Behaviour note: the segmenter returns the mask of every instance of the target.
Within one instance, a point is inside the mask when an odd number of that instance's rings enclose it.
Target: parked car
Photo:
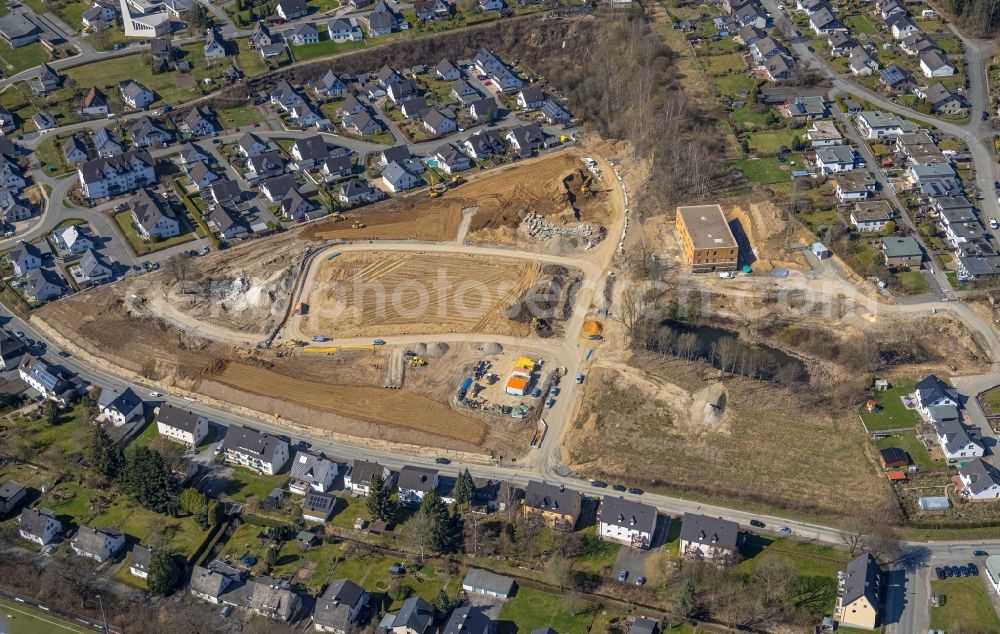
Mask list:
[[[312,341],[315,342],[325,342],[329,339],[327,337],[320,335],[316,335],[312,337]]]
[[[989,555],[990,554],[986,551],[982,550],[976,550],[973,554],[977,557],[988,557]]]
[[[619,582],[625,582],[628,576],[628,571],[623,569],[619,573],[618,578]]]
[[[970,563],[966,565],[972,576],[978,576],[979,574],[979,570],[977,565],[973,563]]]
[[[438,464],[445,465],[450,464],[451,461],[447,458],[441,457],[439,457],[435,459],[435,463]]]
[[[628,493],[635,495],[641,495],[645,492],[641,489],[636,487],[632,487],[627,490]]]
[[[945,577],[948,578],[955,576],[954,567],[950,566],[945,566],[944,569]]]
[[[605,488],[608,486],[607,483],[599,480],[596,480],[592,481],[591,485],[596,488]]]
[[[961,570],[959,566],[955,565],[954,565],[950,567],[951,573],[952,574],[948,576],[957,577],[961,576]]]
[[[613,490],[618,492],[622,492],[626,491],[626,487],[624,485],[616,484],[611,487]]]
[[[780,533],[785,534],[790,534],[793,532],[791,528],[786,525],[782,525],[779,530]]]
[[[636,586],[640,586],[644,585],[646,581],[646,577],[644,576],[640,576],[636,578],[635,583]]]
[[[751,521],[750,519],[750,524],[752,527],[759,528],[765,528],[766,524],[765,523],[761,521],[756,519],[752,519]]]
[[[935,569],[935,573],[937,577],[938,580],[942,580],[946,578],[946,574],[944,569],[941,567],[936,567]]]

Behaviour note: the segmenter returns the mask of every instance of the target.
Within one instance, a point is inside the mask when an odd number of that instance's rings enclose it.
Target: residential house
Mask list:
[[[337,193],[337,199],[341,204],[350,205],[367,202],[371,202],[379,195],[367,182],[357,179],[352,179],[342,184]]]
[[[293,176],[288,174],[284,174],[264,181],[259,184],[259,191],[264,194],[267,199],[272,202],[280,202],[291,191],[297,188],[297,184]]]
[[[0,18],[0,39],[12,49],[20,48],[38,40],[42,31],[36,24],[20,13],[8,13]],[[32,90],[37,92],[36,84],[32,83]]]
[[[404,466],[399,473],[397,484],[400,503],[411,506],[419,506],[427,493],[436,489],[438,485],[438,472],[433,469],[411,466]]]
[[[323,523],[327,521],[331,516],[337,500],[339,499],[336,495],[310,490],[305,492],[304,499],[301,506],[302,512],[302,518],[307,521],[311,521]]]
[[[182,120],[182,125],[193,137],[210,135],[217,130],[213,122],[214,118],[212,112],[199,106],[194,106]]]
[[[544,143],[544,133],[541,127],[536,123],[521,126],[508,130],[504,137],[516,153],[521,156],[529,156],[542,147]]]
[[[139,544],[133,545],[131,560],[129,570],[130,574],[139,578],[147,579],[149,574],[152,559],[153,549],[149,547],[145,547]]]
[[[735,522],[715,517],[691,513],[685,513],[682,520],[680,536],[680,553],[682,557],[707,560],[718,563],[731,563],[740,559],[740,547],[744,543],[746,535]]]
[[[420,118],[427,109],[427,105],[425,97],[421,96],[416,96],[402,103],[400,110],[404,117],[409,120],[414,120]]]
[[[959,476],[962,486],[959,492],[965,499],[979,501],[1000,499],[1000,469],[980,458],[976,458],[967,462],[959,468]]]
[[[224,456],[227,463],[242,465],[268,475],[273,475],[277,473],[283,468],[289,457],[288,443],[279,438],[252,428],[234,424],[229,426],[223,445]]]
[[[307,169],[326,158],[328,154],[328,150],[325,142],[322,137],[318,135],[297,139],[290,150],[290,154],[294,161],[296,169]]]
[[[156,179],[153,159],[145,149],[125,152],[116,156],[102,157],[86,161],[78,166],[78,178],[85,196],[90,199],[116,196],[155,183]]]
[[[92,249],[86,251],[77,265],[70,269],[70,273],[80,285],[95,285],[110,280],[113,276],[113,270],[111,265],[100,253]]]
[[[543,116],[547,123],[551,125],[565,124],[570,121],[571,117],[570,113],[566,110],[554,100],[550,98],[543,103],[541,110]]]
[[[207,61],[216,60],[227,56],[227,43],[220,32],[214,28],[209,28],[206,33],[206,38],[204,44],[204,56]]]
[[[92,32],[100,32],[106,30],[115,20],[117,16],[117,12],[109,6],[101,4],[94,4],[84,11],[81,15],[81,24]]]
[[[353,172],[353,164],[349,156],[343,155],[341,156],[330,156],[324,159],[320,168],[320,172],[327,181],[349,177]]]
[[[319,42],[319,33],[316,25],[310,22],[306,22],[298,25],[293,29],[286,39],[293,45],[298,46],[315,43]]]
[[[870,554],[866,553],[857,557],[850,562],[842,575],[833,617],[843,626],[874,629],[879,621],[879,606],[883,599],[883,572]]]
[[[305,0],[280,0],[275,8],[275,13],[281,18],[286,21],[292,20],[306,16],[308,12],[308,6]]]
[[[107,97],[101,90],[96,87],[91,87],[86,96],[81,111],[82,115],[93,117],[105,117],[109,111],[108,101]]]
[[[150,56],[155,63],[165,65],[173,59],[174,55],[174,50],[171,41],[163,38],[155,38],[150,40],[149,47]]]
[[[825,98],[819,94],[815,96],[797,97],[784,103],[780,109],[783,116],[799,120],[811,121],[817,119],[827,118],[830,114],[829,108]]]
[[[164,402],[159,408],[156,415],[156,419],[158,434],[174,442],[178,442],[191,447],[196,447],[202,443],[209,434],[209,420],[204,416]]]
[[[857,115],[856,120],[857,128],[868,141],[917,131],[917,125],[892,113],[887,113],[879,111],[863,111]]]
[[[315,209],[313,203],[303,196],[297,187],[293,187],[287,191],[285,195],[280,202],[280,210],[283,217],[287,220],[299,221],[305,219],[307,214]]]
[[[621,497],[605,496],[600,506],[598,514],[598,535],[603,540],[617,542],[637,549],[647,549],[651,547],[657,524],[658,512],[655,507],[645,504],[628,500]]]
[[[582,497],[578,492],[544,482],[530,481],[526,490],[523,506],[523,511],[527,521],[548,526],[556,530],[568,532],[574,529],[579,519],[582,506]]]
[[[445,19],[451,16],[451,5],[443,0],[417,0],[413,5],[415,12],[415,16],[418,21],[431,21],[439,19]]]
[[[740,26],[754,26],[760,29],[766,29],[770,26],[772,22],[767,13],[761,6],[753,2],[749,2],[744,4],[732,14],[736,24]]]
[[[328,70],[326,74],[315,84],[315,89],[321,96],[329,98],[338,98],[343,96],[347,90],[346,84],[336,74],[333,70]]]
[[[25,508],[20,514],[18,522],[18,530],[21,538],[35,543],[41,546],[50,544],[62,530],[61,522],[56,519],[51,510],[44,509]]]
[[[733,38],[735,41],[745,48],[749,48],[753,44],[767,37],[766,31],[751,25],[739,28]]]
[[[26,276],[23,290],[25,297],[28,301],[38,302],[42,302],[61,297],[65,292],[66,288],[61,277],[51,270],[39,268],[29,271]]]
[[[5,481],[0,487],[0,516],[4,516],[14,511],[17,507],[25,498],[27,494],[27,489],[25,486],[13,481]]]
[[[251,132],[246,132],[240,138],[237,143],[240,153],[246,158],[250,158],[267,152],[270,148],[269,144],[265,141],[261,139]]]
[[[470,169],[471,165],[470,159],[459,151],[457,147],[451,144],[444,144],[435,151],[434,159],[438,161],[438,166],[448,174],[452,174]]]
[[[508,93],[520,90],[523,86],[524,82],[516,75],[505,67],[499,71],[490,76],[491,86],[495,89],[504,93]]]
[[[503,599],[510,598],[513,594],[516,586],[512,578],[482,569],[470,568],[463,580],[462,587],[465,592]]]
[[[504,153],[506,149],[504,142],[499,133],[493,130],[485,130],[477,132],[466,139],[462,143],[464,151],[471,157],[477,160],[485,160],[495,155],[499,155]]]
[[[142,417],[144,413],[144,401],[130,388],[125,388],[122,392],[109,388],[103,388],[97,402],[99,413],[98,419],[109,422],[115,426],[121,426],[134,421]]]
[[[957,71],[956,67],[938,50],[931,49],[926,50],[919,54],[919,64],[921,71],[925,77],[942,77],[954,75]]]
[[[852,210],[850,217],[851,224],[860,232],[880,232],[886,229],[887,224],[894,218],[894,210],[888,201],[877,200],[879,201],[856,202]]]
[[[354,460],[350,471],[345,474],[344,482],[345,488],[355,495],[367,496],[370,491],[372,480],[378,474],[388,486],[392,487],[391,475],[391,471],[386,467],[380,464],[372,462],[360,460]]]
[[[345,117],[358,114],[364,111],[364,105],[354,94],[348,94],[337,108],[337,115],[341,117]]]
[[[407,100],[412,99],[418,96],[417,86],[414,81],[407,79],[391,82],[386,85],[386,91],[387,95],[393,103],[398,105]]]
[[[119,88],[122,98],[126,105],[135,110],[141,110],[146,108],[154,101],[156,97],[154,92],[142,84],[134,80],[129,79],[124,81],[119,84]]]
[[[0,105],[0,135],[4,135],[9,134],[16,129],[16,123],[14,115],[10,110]]]
[[[218,605],[221,601],[222,595],[233,585],[238,582],[238,571],[234,570],[230,572],[224,568],[217,570],[195,565],[192,570],[189,588],[192,595],[204,601]]]
[[[224,179],[214,183],[209,187],[207,201],[213,206],[225,204],[233,204],[242,201],[243,194],[238,183],[234,181]]]
[[[63,79],[49,64],[44,62],[38,67],[32,86],[33,92],[44,94],[57,90],[61,87]]]
[[[365,111],[356,114],[347,116],[343,118],[342,123],[343,128],[350,133],[364,137],[375,135],[382,131],[382,125]]]
[[[340,579],[332,582],[317,599],[313,615],[313,626],[317,631],[338,634],[347,634],[357,631],[361,614],[368,603],[370,594],[359,585],[348,579]]]
[[[479,98],[479,92],[466,81],[463,79],[459,79],[451,83],[452,88],[450,94],[451,97],[465,104]]]
[[[78,556],[90,558],[102,563],[116,556],[125,548],[125,535],[119,530],[108,528],[93,528],[86,526],[81,526],[70,543],[71,550]]]
[[[516,99],[519,107],[523,110],[535,110],[541,107],[545,100],[545,93],[541,88],[535,87],[530,87],[521,90],[517,95]]]
[[[907,165],[924,165],[932,163],[948,163],[947,159],[942,153],[928,131],[920,129],[914,132],[897,135],[894,148]]]
[[[37,110],[31,117],[31,122],[38,131],[46,131],[58,127],[58,123],[52,114],[45,110]]]
[[[245,176],[249,180],[254,181],[278,176],[284,173],[285,169],[283,160],[280,154],[277,150],[273,150],[250,157],[247,163],[248,171]]]
[[[478,7],[482,12],[501,11],[507,7],[503,0],[478,0]]]
[[[891,16],[898,14],[907,15],[908,11],[900,0],[886,0],[878,3],[878,12],[883,21],[887,21]]]
[[[286,622],[292,619],[301,605],[301,597],[290,589],[290,585],[287,581],[279,580],[269,577],[260,577],[255,580],[249,580],[241,586],[222,595],[220,600],[227,605],[243,608],[254,614],[275,620]]]
[[[187,170],[189,179],[196,190],[200,191],[206,189],[213,183],[221,179],[205,162],[196,162],[191,168]]]
[[[15,361],[19,359],[26,350],[26,345],[21,339],[9,334],[4,334],[0,340],[0,370],[5,371],[18,368]]]
[[[64,159],[68,165],[74,165],[89,159],[89,150],[85,139],[79,135],[72,135],[63,144],[63,155]]]
[[[879,70],[880,65],[876,58],[864,47],[859,46],[854,46],[849,53],[849,67],[852,74],[856,76],[868,76]]]
[[[916,90],[915,94],[922,99],[930,103],[935,113],[940,113],[958,115],[964,114],[968,108],[968,104],[962,96],[952,92],[946,88],[941,83],[937,83],[925,88]]]
[[[912,19],[906,13],[895,13],[886,20],[886,25],[895,40],[900,41],[911,35],[920,32],[920,30]]]
[[[911,75],[896,65],[891,65],[879,72],[879,82],[888,90],[897,94],[906,94],[911,92],[916,87],[916,83]]]
[[[505,67],[505,66],[493,52],[485,48],[480,48],[472,61],[478,74],[489,76]]]
[[[826,7],[812,14],[809,18],[809,23],[810,27],[817,36],[828,36],[833,33],[846,33],[850,31],[831,10]]]
[[[388,633],[395,634],[429,634],[434,616],[434,608],[418,595],[405,600],[397,613],[390,621],[387,617],[383,622]]]
[[[960,405],[960,397],[958,391],[943,381],[937,376],[932,374],[919,381],[914,387],[913,397],[920,412],[928,417],[930,408],[938,406],[950,406],[956,408]]]
[[[379,2],[372,11],[361,19],[366,22],[368,29],[368,37],[372,38],[386,35],[404,28],[405,22],[400,15],[383,2]]]
[[[628,630],[628,634],[660,634],[659,624],[658,621],[644,617],[637,617],[632,623]],[[537,634],[537,632],[533,630],[532,634]]]
[[[421,179],[408,171],[398,163],[394,162],[388,165],[381,173],[381,179],[385,187],[395,194],[415,187],[420,184]]]
[[[762,68],[770,81],[776,82],[792,80],[796,74],[796,68],[794,59],[784,55],[779,55],[770,58],[762,64]]]
[[[387,87],[391,83],[395,83],[403,81],[403,77],[397,71],[387,64],[384,64],[379,70],[376,76],[379,82],[383,87]]]
[[[445,58],[440,61],[435,67],[434,72],[438,79],[449,82],[453,82],[460,79],[463,76],[461,70],[452,62]]]
[[[116,138],[113,133],[104,127],[99,127],[94,134],[94,148],[98,157],[104,158],[108,158],[121,155],[123,151],[121,144]]]
[[[772,38],[767,37],[756,42],[749,47],[750,52],[754,60],[758,64],[762,64],[767,60],[773,57],[781,55],[787,55],[789,51]]]
[[[16,275],[25,275],[30,271],[40,268],[42,264],[42,254],[36,245],[23,241],[19,241],[17,246],[8,256]]]
[[[221,240],[231,241],[241,236],[249,233],[250,229],[240,216],[239,212],[229,207],[228,204],[216,205],[209,213],[206,221],[208,225]]]
[[[982,441],[973,435],[972,431],[961,423],[958,419],[954,406],[943,405],[929,408],[932,414],[942,411],[949,412],[945,415],[955,417],[934,423],[935,430],[938,442],[947,461],[951,462],[984,456],[985,451]]]
[[[828,146],[832,146],[841,144],[843,137],[833,121],[814,121],[807,130],[806,134],[806,138],[814,148]]]
[[[442,629],[440,634],[492,634],[495,630],[495,624],[480,606],[465,605],[458,608],[453,611]]]
[[[180,224],[170,205],[157,196],[152,196],[147,189],[140,189],[128,202],[131,212],[132,220],[136,225],[139,233],[143,240],[157,239],[161,240],[180,235]]]
[[[76,398],[76,383],[73,376],[60,367],[49,364],[45,359],[29,355],[24,355],[18,367],[18,372],[21,379],[45,398],[64,406]]]
[[[339,471],[338,465],[321,454],[317,455],[304,451],[300,451],[295,454],[291,468],[289,490],[299,495],[303,495],[310,490],[325,493],[329,491],[338,475]]]
[[[909,236],[905,237],[894,236],[882,238],[880,242],[886,265],[891,268],[912,267],[920,268],[923,257],[923,252],[915,239]]]
[[[831,57],[839,57],[849,55],[851,50],[858,45],[857,40],[848,32],[838,30],[829,34],[827,41]]]
[[[939,180],[953,179],[957,176],[954,168],[949,164],[945,162],[933,162],[931,163],[910,165],[905,172],[905,176],[908,181],[914,185],[918,185]]]
[[[34,214],[33,208],[26,206],[15,201],[12,201],[0,209],[0,216],[5,223],[11,224],[24,221],[30,219]],[[7,195],[11,194],[8,190]]]
[[[167,147],[173,138],[171,132],[160,126],[158,122],[146,116],[136,118],[129,127],[129,132],[135,145],[140,148],[157,147]]]
[[[925,36],[923,33],[918,32],[910,35],[903,39],[899,44],[900,49],[909,56],[917,56],[926,51],[933,50],[940,50],[935,41]]]
[[[352,17],[342,17],[331,20],[327,24],[327,28],[329,39],[335,42],[360,41],[363,39],[363,34],[357,19]]]
[[[864,165],[855,149],[848,145],[832,145],[819,147],[815,151],[817,172],[824,175],[853,170],[857,167]]]

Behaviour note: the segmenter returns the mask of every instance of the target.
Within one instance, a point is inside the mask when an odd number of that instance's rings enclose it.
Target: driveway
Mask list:
[[[661,513],[658,517],[656,531],[653,537],[652,549],[646,550],[635,549],[628,546],[621,546],[612,570],[613,579],[617,579],[623,569],[628,572],[626,583],[633,584],[639,576],[647,576],[647,564],[650,558],[665,547],[666,538],[669,532],[670,524],[674,519]]]

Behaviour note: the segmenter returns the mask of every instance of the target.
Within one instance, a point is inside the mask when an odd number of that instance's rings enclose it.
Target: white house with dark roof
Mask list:
[[[981,440],[974,436],[970,429],[959,421],[956,413],[954,418],[934,422],[933,426],[935,430],[938,442],[947,461],[952,462],[985,456],[985,449]]]
[[[930,49],[919,54],[919,64],[921,71],[925,77],[944,77],[954,75],[957,71],[955,66],[938,50]]]
[[[452,82],[461,78],[463,72],[450,60],[446,58],[443,59],[435,66],[434,71],[435,76],[442,81]]]
[[[233,240],[246,234],[250,233],[250,229],[242,219],[238,211],[232,208],[227,204],[215,206],[209,213],[206,219],[206,223],[221,240]]]
[[[370,594],[359,585],[348,579],[341,579],[331,582],[317,599],[313,615],[314,630],[336,634],[346,634],[356,631],[361,614],[368,602]]]
[[[471,167],[471,161],[467,156],[459,151],[457,147],[449,143],[441,146],[435,151],[434,158],[438,163],[439,167],[448,174],[452,174],[470,169]]]
[[[317,455],[304,451],[298,451],[292,461],[289,486],[290,491],[299,495],[305,495],[309,490],[325,493],[329,491],[337,477],[339,472],[339,465],[322,455]]]
[[[102,563],[115,556],[123,550],[126,542],[124,533],[118,530],[109,528],[93,528],[85,526],[81,526],[70,543],[71,550],[78,556],[89,558]]]
[[[405,169],[398,163],[392,161],[382,172],[381,179],[385,187],[394,193],[396,193],[417,187],[420,182],[419,178]]]
[[[267,199],[272,202],[279,202],[284,199],[289,192],[297,188],[297,184],[293,176],[288,173],[283,175],[268,179],[259,184],[259,191],[264,194]]]
[[[438,472],[432,469],[414,466],[405,466],[400,469],[397,484],[400,503],[412,506],[420,506],[426,494],[438,487]]]
[[[280,0],[275,9],[275,13],[281,18],[286,21],[292,20],[306,16],[308,12],[308,6],[305,0]]]
[[[166,403],[159,407],[156,417],[157,429],[160,435],[172,441],[194,447],[199,446],[209,433],[209,420],[204,416],[195,412]]]
[[[341,17],[329,21],[327,24],[327,30],[329,39],[336,42],[359,41],[363,40],[363,32],[356,18],[350,17]]]
[[[153,551],[152,548],[143,546],[139,544],[135,544],[132,549],[129,570],[130,574],[141,579],[147,579],[149,574]]]
[[[61,523],[49,509],[43,509],[25,508],[19,516],[18,525],[19,534],[21,538],[43,546],[51,543],[62,530]]]
[[[99,397],[97,405],[100,413],[97,419],[109,422],[115,426],[121,426],[142,417],[144,410],[144,402],[130,387],[120,392],[110,388],[103,388]]]
[[[192,571],[189,590],[192,595],[203,601],[217,605],[221,602],[222,595],[232,586],[238,583],[238,571],[233,570],[230,574],[204,567],[195,565]]]
[[[605,496],[599,509],[598,516],[598,535],[603,540],[617,542],[637,549],[648,549],[652,544],[656,529],[658,514],[656,507],[645,504],[624,499],[623,497]]]
[[[250,157],[247,162],[248,170],[245,176],[247,179],[253,181],[278,176],[284,173],[284,161],[277,150],[273,150]]]
[[[18,368],[20,378],[32,388],[38,392],[46,399],[65,405],[75,397],[73,378],[70,374],[60,367],[52,365],[42,358],[29,355],[23,356]]]
[[[367,496],[370,490],[372,479],[377,474],[381,476],[388,486],[392,487],[392,472],[386,467],[380,464],[373,462],[361,460],[354,460],[350,470],[345,474],[344,481],[345,489],[349,490],[353,494],[358,495]]]
[[[338,202],[345,204],[355,204],[369,202],[377,198],[380,192],[371,187],[367,182],[359,179],[351,179],[341,185],[336,194]]]
[[[38,268],[29,271],[26,275],[22,289],[27,301],[42,302],[60,297],[65,293],[66,288],[61,277],[49,269]]]
[[[125,104],[131,108],[137,110],[142,110],[149,106],[156,98],[155,93],[144,85],[134,80],[130,79],[122,82],[119,86],[120,93]]]
[[[193,136],[204,136],[212,134],[215,130],[212,113],[208,109],[204,109],[196,106],[189,111],[182,121],[183,127]]]
[[[68,165],[72,165],[83,162],[89,158],[89,151],[85,139],[78,135],[72,135],[63,144],[63,156]]]
[[[680,555],[686,558],[702,559],[719,563],[728,563],[738,560],[740,556],[740,546],[744,543],[746,536],[737,523],[720,518],[690,513],[685,513],[682,520],[680,539]]]
[[[90,199],[111,197],[153,184],[156,180],[153,159],[146,150],[137,150],[110,157],[103,157],[86,161],[78,166],[78,178],[85,196]]]
[[[343,80],[331,69],[319,80],[315,84],[314,88],[320,96],[330,98],[337,98],[342,96],[347,92],[347,87]]]
[[[958,492],[966,499],[978,501],[990,500],[994,501],[1000,499],[1000,469],[980,458],[976,458],[967,462],[959,468],[959,478],[962,484],[962,489]]]
[[[317,134],[313,136],[297,139],[291,147],[290,154],[294,162],[297,169],[304,169],[309,168],[322,161],[328,155],[329,151],[323,138]]]
[[[8,254],[8,258],[11,263],[15,273],[18,275],[26,275],[29,271],[37,269],[42,266],[42,254],[37,246],[29,242],[19,241],[17,247]]]
[[[226,462],[247,467],[268,475],[273,475],[279,472],[287,462],[289,457],[288,443],[279,438],[252,428],[238,425],[230,425],[223,443],[224,455]]]
[[[136,225],[140,235],[145,241],[153,238],[166,239],[180,234],[180,225],[176,216],[170,206],[158,197],[151,195],[147,189],[141,189],[128,201],[133,221]]]

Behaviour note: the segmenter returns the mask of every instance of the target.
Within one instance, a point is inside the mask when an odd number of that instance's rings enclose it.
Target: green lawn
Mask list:
[[[171,103],[175,105],[202,95],[199,88],[190,89],[178,87],[178,73],[170,72],[154,75],[146,55],[134,55],[129,57],[111,59],[94,62],[66,70],[65,74],[83,86],[93,85],[96,77],[99,83],[99,87],[107,93],[116,93],[119,82],[126,79],[134,79],[156,92],[159,101]]]
[[[770,120],[776,120],[777,114],[771,111],[757,112],[753,109],[749,107],[744,107],[733,110],[730,114],[730,118],[736,123],[742,124],[742,126],[748,128],[764,126],[768,124]]]
[[[237,64],[247,77],[256,77],[264,74],[269,70],[268,65],[257,51],[249,48],[249,41],[245,39],[236,40],[238,48],[238,52],[236,58]]]
[[[294,61],[301,61],[339,54],[363,48],[366,44],[368,40],[352,41],[340,43],[330,40],[322,40],[317,43],[290,47]],[[391,38],[396,39],[391,36],[378,37],[377,42],[387,41]],[[321,33],[321,38],[325,36]]]
[[[931,628],[944,630],[950,632],[1000,632],[1000,620],[993,606],[980,577],[964,577],[930,581],[932,592],[944,595],[944,601],[941,607],[935,608],[931,607]]]
[[[153,512],[133,504],[123,495],[119,495],[113,502],[94,516],[82,522],[93,527],[107,527],[116,528],[144,544],[158,545],[188,557],[194,554],[207,535],[191,517],[175,518]]]
[[[863,404],[859,410],[862,418],[869,431],[894,429],[913,428],[920,420],[918,413],[913,410],[907,410],[902,403],[901,397],[913,392],[915,381],[903,379],[893,381],[891,389],[875,394],[874,399],[880,407],[876,413],[869,412]]]
[[[904,432],[876,441],[875,444],[878,449],[883,449],[893,447],[901,449],[907,452],[910,456],[913,464],[920,469],[932,469],[943,466],[943,463],[932,460],[927,449],[921,440],[913,433]]]
[[[198,232],[185,225],[187,220],[181,217],[182,231],[186,228],[190,230],[174,237],[156,242],[144,242],[136,230],[130,211],[122,211],[114,215],[116,222],[128,240],[130,245],[136,254],[140,256],[155,252],[194,240],[199,236]]]
[[[66,24],[72,28],[79,30],[83,27],[81,21],[82,15],[91,5],[86,2],[67,2],[59,7],[56,11]]]
[[[62,620],[47,612],[31,608],[22,604],[0,600],[0,632],[7,634],[89,634],[94,631],[80,625]]]
[[[930,292],[930,286],[926,279],[920,271],[897,272],[896,276],[905,291],[910,294],[921,294]]]
[[[771,155],[778,154],[782,147],[790,149],[795,138],[801,136],[803,130],[795,130],[784,129],[780,130],[753,132],[747,136],[748,143],[750,148],[755,154]]]
[[[843,570],[849,559],[846,553],[831,547],[794,541],[786,539],[778,539],[752,534],[743,549],[744,558],[735,568],[750,574],[761,561],[770,558],[781,558],[791,562],[800,576],[835,577],[838,570]]]
[[[49,55],[38,41],[16,49],[12,49],[5,45],[0,45],[0,63],[2,63],[8,75],[12,75],[22,71],[39,65],[49,59]]]
[[[264,118],[259,110],[254,106],[246,106],[237,108],[221,109],[217,111],[219,121],[225,129],[233,129],[239,127],[251,126],[255,123],[260,123],[264,121]]]
[[[515,596],[504,603],[500,612],[500,622],[498,630],[500,634],[509,634],[515,631],[519,633],[529,632],[535,628],[551,627],[557,632],[569,634],[582,634],[589,632],[597,613],[588,602],[573,598],[520,586]]]
[[[825,210],[817,210],[801,213],[796,216],[813,234],[818,234],[821,227],[829,227],[840,218],[840,214],[834,209],[827,209]]]
[[[753,87],[753,79],[744,73],[735,73],[733,74],[720,76],[713,79],[717,91],[723,95],[733,97],[737,96],[744,92],[748,92]]]
[[[246,468],[234,466],[225,493],[227,498],[235,502],[246,502],[251,495],[259,501],[267,497],[274,488],[284,488],[289,479],[287,475],[280,474],[272,476],[258,474]]]
[[[861,34],[873,34],[877,32],[877,28],[874,24],[868,17],[858,14],[860,15],[850,15],[844,18],[844,24],[850,28],[854,33]]]
[[[791,181],[791,171],[806,168],[805,162],[800,154],[786,154],[784,163],[779,162],[777,157],[754,159],[743,159],[733,161],[734,165],[740,170],[747,179],[753,182],[764,184]]]
[[[704,58],[703,60],[709,73],[713,75],[723,75],[746,70],[746,66],[741,55],[736,53],[728,53],[730,54],[716,55]]]

